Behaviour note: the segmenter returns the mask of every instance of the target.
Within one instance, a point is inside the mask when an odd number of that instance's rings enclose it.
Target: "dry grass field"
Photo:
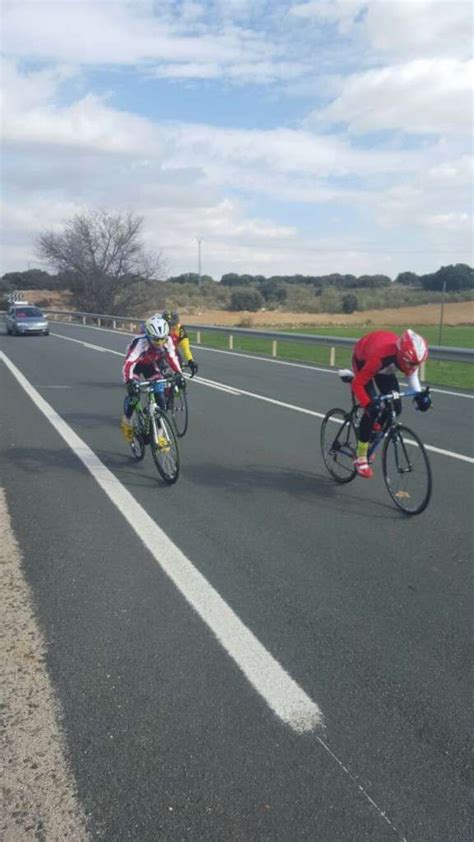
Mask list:
[[[254,313],[213,310],[203,311],[186,314],[182,312],[188,322],[194,324],[211,325],[238,326],[243,322],[250,327],[278,326],[287,325],[297,326],[366,325],[394,325],[405,324],[430,325],[439,323],[440,304],[429,304],[412,307],[359,311],[349,314],[315,314],[293,313],[281,311],[263,311]],[[458,302],[444,304],[444,325],[474,325],[474,302]]]
[[[276,326],[344,326],[397,325],[401,324],[434,325],[440,321],[440,304],[428,304],[414,307],[405,307],[397,309],[385,309],[358,311],[351,314],[332,314],[324,313],[316,314],[294,313],[282,311],[261,311],[254,314],[243,311],[233,312],[221,310],[191,311],[181,310],[181,317],[190,324],[257,327]],[[70,293],[45,290],[25,291],[25,296],[30,303],[49,307],[53,309],[70,309]],[[444,325],[474,325],[474,302],[445,303],[444,312]]]

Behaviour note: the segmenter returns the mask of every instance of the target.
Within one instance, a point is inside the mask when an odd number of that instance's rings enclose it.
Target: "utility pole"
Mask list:
[[[202,239],[198,238],[197,240],[198,246],[198,285],[200,285],[201,281],[201,249]]]
[[[439,333],[438,344],[441,345],[442,333],[443,322],[444,310],[444,305],[446,289],[446,279],[443,283],[442,290],[441,309],[440,314]]]

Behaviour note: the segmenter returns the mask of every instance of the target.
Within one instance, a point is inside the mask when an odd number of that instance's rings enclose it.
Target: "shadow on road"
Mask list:
[[[356,481],[347,486],[338,485],[327,476],[307,471],[297,471],[275,468],[264,468],[258,465],[243,465],[239,467],[230,467],[208,463],[203,465],[183,466],[183,477],[195,485],[219,489],[223,492],[246,494],[257,493],[263,489],[280,494],[284,492],[294,497],[303,498],[308,502],[314,501],[316,506],[336,512],[342,512],[367,517],[370,510],[370,517],[397,521],[405,516],[390,504],[389,500],[384,498],[384,490],[380,489],[380,499],[377,499],[379,489],[375,488],[373,498],[369,500],[361,495]]]

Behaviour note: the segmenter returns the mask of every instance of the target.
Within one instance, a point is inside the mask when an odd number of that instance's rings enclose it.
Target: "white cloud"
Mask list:
[[[283,61],[279,54],[281,50],[266,34],[218,18],[216,22],[204,24],[200,21],[202,8],[194,2],[174,9],[174,15],[166,14],[166,8],[141,2],[131,4],[118,0],[59,3],[54,0],[39,0],[35,3],[16,0],[5,4],[3,26],[4,49],[9,56],[41,59],[80,65],[131,65],[147,72],[154,67],[157,75],[173,78],[226,78],[237,81],[244,79],[266,84],[277,79],[301,75],[305,70],[305,63]]]
[[[372,48],[381,53],[402,58],[417,57],[442,57],[469,58],[472,54],[472,3],[466,0],[396,0],[371,0],[367,6],[367,13],[364,23],[366,36]]]
[[[383,129],[401,130],[407,133],[427,133],[450,134],[470,132],[472,125],[472,83],[474,62],[463,62],[452,59],[417,59],[405,64],[388,66],[349,76],[343,83],[341,93],[326,109],[313,113],[312,118],[315,124],[321,120],[346,123],[352,131],[360,133]]]
[[[298,3],[290,8],[290,15],[295,18],[326,24],[334,24],[340,35],[349,35],[372,53],[388,56],[390,60],[426,57],[444,57],[469,58],[472,53],[472,6],[470,0],[310,0],[310,2]]]

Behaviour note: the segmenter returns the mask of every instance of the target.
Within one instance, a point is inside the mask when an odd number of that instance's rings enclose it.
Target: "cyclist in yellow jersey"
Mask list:
[[[198,371],[198,364],[193,358],[188,335],[184,326],[179,323],[179,314],[173,310],[165,310],[162,314],[162,318],[166,320],[170,328],[170,336],[174,344],[175,348],[179,353],[182,358],[184,364],[188,366],[191,372],[192,378]]]

